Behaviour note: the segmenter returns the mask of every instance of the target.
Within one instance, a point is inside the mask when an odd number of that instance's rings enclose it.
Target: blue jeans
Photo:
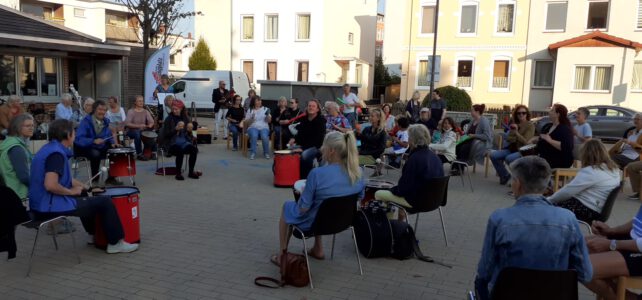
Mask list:
[[[321,154],[321,153],[316,147],[312,147],[305,150],[301,153],[301,157],[300,170],[301,179],[307,179],[308,174],[310,173],[313,168],[315,159],[317,159]]]
[[[250,140],[250,154],[256,154],[257,142],[259,135],[262,142],[263,152],[264,156],[269,154],[269,129],[267,128],[263,129],[249,128],[248,133]]]
[[[141,137],[141,130],[139,129],[128,129],[127,132],[127,136],[130,138],[134,139],[134,141],[136,152],[137,155],[141,155],[143,150],[142,146]]]
[[[492,163],[500,178],[510,177],[510,175],[504,163],[505,162],[509,165],[514,161],[522,157],[520,152],[516,152],[512,153],[507,149],[500,150],[496,150],[492,151],[490,155],[490,159]]]
[[[241,130],[238,126],[237,124],[230,123],[229,126],[229,130],[232,134],[233,146],[233,148],[238,149],[238,141],[239,133]]]
[[[357,115],[356,111],[352,113],[345,113],[344,116],[346,117],[350,124],[353,129],[354,129],[356,125],[356,121]]]

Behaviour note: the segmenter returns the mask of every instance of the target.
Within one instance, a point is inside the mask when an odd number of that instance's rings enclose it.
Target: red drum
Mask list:
[[[364,206],[370,201],[375,200],[375,193],[380,190],[389,190],[396,185],[392,182],[383,180],[373,179],[368,179],[365,184],[365,193],[364,197],[361,202],[361,205]]]
[[[136,175],[136,171],[135,150],[129,147],[125,147],[121,148],[108,149],[107,155],[109,162],[109,175],[113,177],[132,177]]]
[[[135,187],[106,187],[104,192],[100,193],[93,193],[97,196],[110,196],[119,216],[125,234],[124,241],[130,243],[140,243],[140,230],[139,207],[139,189]],[[103,231],[100,217],[96,216],[96,230],[94,236],[94,243],[97,248],[103,249],[107,247],[107,240]]]
[[[143,154],[146,158],[150,158],[152,154],[152,149],[155,144],[156,144],[157,138],[158,136],[156,132],[147,130],[148,131],[142,131],[141,134],[141,140],[143,144],[144,148],[143,150]]]
[[[273,184],[277,187],[292,187],[296,181],[300,179],[300,153],[295,153],[289,150],[282,150],[280,151],[275,151],[273,171],[274,171],[274,179]]]

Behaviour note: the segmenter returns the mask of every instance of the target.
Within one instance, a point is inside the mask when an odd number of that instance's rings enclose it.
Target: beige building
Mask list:
[[[232,4],[232,0],[193,0],[194,4],[194,11],[200,11],[202,15],[194,17],[194,40],[198,41],[199,37],[203,37],[207,43],[213,56],[216,60],[217,64],[217,69],[222,70],[232,70]]]

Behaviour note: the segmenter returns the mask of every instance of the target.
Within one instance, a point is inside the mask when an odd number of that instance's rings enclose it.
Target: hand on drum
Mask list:
[[[175,128],[178,131],[182,130],[185,126],[185,123],[183,121],[179,121]]]
[[[101,138],[98,138],[94,139],[93,143],[97,145],[100,145],[105,143],[105,140]]]

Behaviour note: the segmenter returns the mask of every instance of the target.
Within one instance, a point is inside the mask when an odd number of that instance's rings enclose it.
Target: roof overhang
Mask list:
[[[549,45],[548,50],[551,55],[555,54],[559,48],[568,47],[618,47],[634,49],[638,53],[642,48],[642,44],[626,39],[614,36],[599,31],[595,31],[587,34],[552,44]]]
[[[334,61],[339,64],[346,64],[352,61],[354,61],[357,63],[361,64],[365,64],[369,65],[370,63],[364,60],[357,57],[350,57],[338,56],[334,56]]]
[[[58,51],[63,51],[85,53],[105,54],[123,56],[129,56],[130,52],[130,46],[125,46],[108,44],[73,41],[39,37],[20,35],[5,33],[0,33],[0,44],[4,45],[40,49],[54,49]]]

